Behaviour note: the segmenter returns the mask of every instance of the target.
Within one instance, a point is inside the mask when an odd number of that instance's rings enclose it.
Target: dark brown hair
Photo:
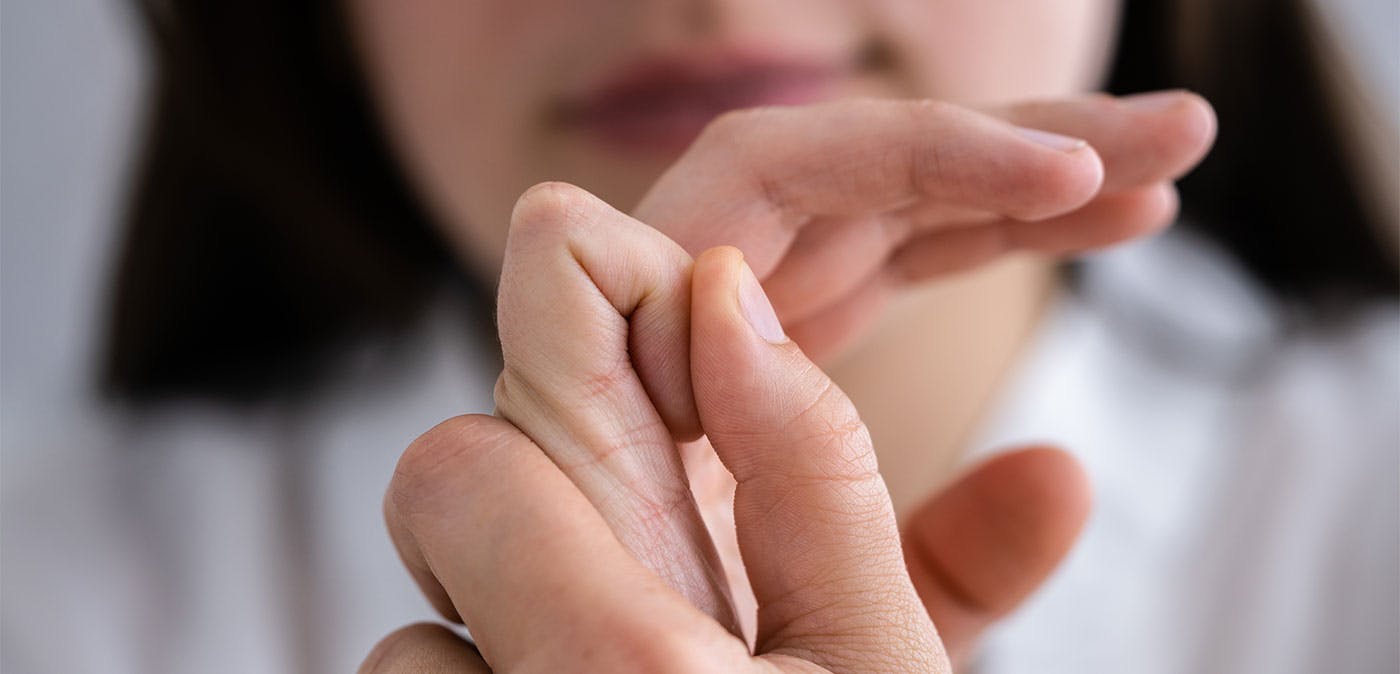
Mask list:
[[[1367,207],[1362,163],[1348,153],[1344,112],[1329,90],[1315,18],[1303,0],[1126,0],[1117,64],[1108,89],[1121,93],[1180,87],[1195,89],[1214,104],[1221,131],[1212,154],[1180,184],[1185,228],[1194,228],[1219,242],[1280,299],[1304,308],[1304,315],[1322,319],[1342,318],[1349,309],[1374,299],[1395,299],[1400,292],[1400,279],[1393,253],[1381,239],[1382,224]]]
[[[104,380],[112,392],[138,400],[184,393],[246,398],[305,380],[334,344],[357,332],[395,329],[407,323],[448,267],[445,253],[380,136],[335,1],[226,1],[136,2],[148,33],[154,77],[144,152],[139,160],[111,302]]]
[[[432,289],[456,272],[385,145],[359,75],[338,3],[330,0],[221,2],[138,0],[156,70],[145,149],[137,167],[111,304],[103,380],[110,392],[135,401],[182,395],[249,398],[307,381],[334,346],[365,332],[398,330],[410,324]],[[1187,223],[1221,243],[1282,300],[1306,307],[1344,307],[1397,295],[1397,272],[1363,206],[1355,161],[1345,153],[1338,110],[1329,104],[1301,0],[1247,0],[1192,3],[1211,29],[1207,44],[1190,46],[1197,61],[1213,64],[1207,72],[1194,71],[1180,58],[1187,35],[1179,15],[1187,0],[1128,0],[1110,91],[1126,93],[1173,87],[1195,88],[1216,104],[1222,127],[1216,151],[1181,186]]]

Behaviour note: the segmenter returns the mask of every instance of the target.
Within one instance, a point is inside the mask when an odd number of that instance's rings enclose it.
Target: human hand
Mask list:
[[[1200,161],[1214,140],[1215,118],[1210,106],[1198,96],[1180,91],[1121,98],[1099,95],[975,110],[933,101],[855,100],[808,106],[753,109],[728,114],[715,121],[640,202],[632,214],[670,236],[693,255],[716,245],[736,245],[760,278],[789,334],[818,362],[835,353],[875,316],[891,291],[911,283],[973,267],[1016,250],[1061,255],[1113,244],[1158,230],[1174,217],[1177,197],[1171,182]]]
[[[698,416],[719,455],[738,480],[735,507],[739,538],[760,609],[755,650],[672,588],[620,543],[604,514],[538,443],[510,422],[496,417],[466,416],[444,423],[415,442],[404,456],[390,491],[390,521],[412,565],[428,568],[475,638],[480,653],[429,628],[410,629],[378,648],[364,668],[369,672],[418,671],[803,671],[948,671],[946,656],[905,569],[893,509],[877,469],[869,437],[849,401],[782,333],[736,249],[724,248],[703,255],[694,266],[691,354]]]
[[[469,548],[489,558],[476,568],[495,574],[518,572],[517,582],[538,572],[540,583],[557,586],[572,573],[540,568],[583,557],[529,556],[512,559],[505,523],[497,522],[494,536],[472,537],[476,519],[517,521],[526,540],[538,535],[530,518],[561,492],[568,509],[584,508],[611,527],[608,542],[617,543],[694,606],[717,619],[711,624],[734,630],[723,580],[676,458],[672,437],[693,437],[703,425],[728,463],[751,440],[752,430],[775,425],[797,435],[790,444],[768,439],[791,452],[827,436],[806,434],[804,424],[855,435],[869,456],[868,439],[844,396],[788,342],[775,347],[807,379],[796,382],[746,365],[755,352],[729,357],[705,344],[726,343],[704,332],[707,305],[715,326],[727,326],[723,293],[705,288],[705,265],[697,268],[692,308],[688,256],[665,237],[574,188],[550,184],[530,191],[517,207],[502,285],[500,325],[507,365],[497,389],[498,414],[512,423],[470,418],[447,423],[420,439],[405,455],[385,505],[392,533],[409,568],[444,615],[463,618],[482,643],[515,641],[522,623],[492,619],[497,610],[512,614],[501,595],[462,591],[464,582],[494,582],[463,577],[456,556]],[[496,471],[475,461],[475,454],[506,441],[518,451],[524,442],[567,480],[537,494],[501,493]],[[761,606],[765,599],[752,558],[779,544],[767,574],[778,574],[791,556],[821,558],[827,551],[802,547],[758,526],[748,542],[741,539]],[[450,634],[419,626],[388,641],[388,652],[401,654],[378,662],[408,662],[417,654],[467,654]],[[987,561],[956,553],[933,584],[962,582],[964,573],[987,566]],[[756,403],[720,413],[710,411],[747,399],[721,377],[752,374]],[[782,411],[810,410],[782,424],[770,416],[724,431],[750,414],[786,402],[774,393],[790,397]],[[949,616],[986,614],[955,603],[932,601],[928,607]],[[535,645],[566,654],[579,643],[550,638]],[[488,511],[447,511],[463,498]],[[739,503],[745,503],[744,468],[729,466],[741,480]],[[997,563],[995,546],[971,547],[992,554],[992,568],[1015,568]],[[969,499],[954,500],[952,508],[932,508],[936,512],[954,512]],[[806,394],[821,405],[791,404]],[[764,642],[764,625],[773,622],[760,616],[760,648]],[[736,508],[741,534],[746,524],[741,508]]]

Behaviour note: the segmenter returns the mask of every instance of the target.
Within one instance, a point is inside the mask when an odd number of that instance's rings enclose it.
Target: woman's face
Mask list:
[[[969,104],[1061,95],[1093,88],[1105,67],[1119,0],[348,0],[352,27],[384,122],[405,167],[464,259],[481,273],[493,277],[503,253],[510,210],[516,196],[536,181],[561,180],[577,184],[628,211],[708,120],[729,108],[809,102],[849,96],[928,97]]]

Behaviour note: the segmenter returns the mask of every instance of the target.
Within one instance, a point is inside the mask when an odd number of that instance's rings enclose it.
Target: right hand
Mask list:
[[[633,216],[670,236],[692,255],[721,244],[739,247],[765,288],[790,335],[819,363],[837,352],[871,322],[890,293],[914,283],[974,267],[1016,250],[1061,255],[1107,246],[1157,231],[1173,219],[1177,204],[1173,181],[1198,163],[1213,142],[1217,122],[1208,103],[1190,92],[1162,92],[1123,98],[1095,95],[974,110],[936,101],[848,100],[818,105],[741,110],[719,117],[657,182],[633,211]]]

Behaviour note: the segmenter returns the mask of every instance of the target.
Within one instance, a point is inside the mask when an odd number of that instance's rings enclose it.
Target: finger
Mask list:
[[[358,670],[359,674],[491,674],[491,670],[474,647],[443,626],[429,623],[421,623],[402,628],[390,634],[377,644]]]
[[[911,575],[954,662],[968,655],[982,630],[1017,606],[1048,577],[1071,547],[1089,513],[1091,496],[1088,481],[1078,463],[1064,452],[1044,447],[1011,452],[988,460],[914,512],[906,521],[904,546]]]
[[[663,235],[617,211],[577,187],[547,183],[527,191],[515,208],[501,279],[498,319],[505,366],[496,388],[497,413],[532,438],[578,486],[612,526],[620,542],[696,604],[726,625],[735,625],[723,570],[690,491],[673,439],[699,436],[688,367],[690,256]]]
[[[903,281],[881,270],[857,281],[850,292],[802,320],[792,323],[787,331],[790,337],[814,360],[832,354],[841,353],[860,333],[862,327],[873,323]]]
[[[905,244],[890,257],[888,268],[898,281],[915,282],[977,267],[1013,250],[1028,250],[1049,254],[1066,254],[1104,246],[1154,233],[1168,225],[1175,217],[1178,206],[1176,191],[1172,185],[1164,183],[1102,196],[1089,205],[1073,213],[1044,221],[1032,223],[1005,220],[981,225],[945,229],[920,236]]]
[[[905,569],[891,502],[876,465],[868,433],[846,396],[785,337],[754,276],[735,248],[706,251],[697,261],[693,279],[692,366],[698,411],[711,443],[737,481],[734,509],[739,543],[759,607],[758,652],[800,656],[837,671],[880,664],[901,671],[924,671],[931,663],[900,657],[942,652]]]
[[[501,278],[498,308],[502,344],[507,370],[531,382],[535,377],[561,375],[564,380],[582,379],[607,393],[645,391],[663,420],[678,436],[692,438],[699,434],[688,377],[689,256],[672,241],[614,209],[582,189],[562,183],[542,183],[522,194],[514,209]],[[596,364],[584,370],[579,364]]]
[[[1216,117],[1210,104],[1198,95],[1183,91],[1166,91],[1119,98],[1103,95],[1095,95],[1066,100],[1025,103],[991,109],[989,113],[1012,123],[1085,139],[1098,153],[1104,164],[1104,191],[1113,191],[1179,178],[1203,158],[1213,144],[1217,128]]]
[[[826,219],[809,225],[795,241],[773,273],[763,280],[764,288],[784,325],[794,325],[839,300],[861,284],[882,265],[902,235],[902,231],[892,231],[890,220],[877,215],[861,218]]]
[[[811,106],[754,109],[727,114],[711,124],[681,160],[664,174],[635,210],[637,217],[665,232],[692,253],[720,243],[739,247],[756,273],[766,278],[803,224],[818,216],[856,216],[887,211],[919,200],[990,211],[1019,219],[1042,219],[1070,211],[1088,201],[1100,189],[1103,167],[1093,149],[1080,141],[1018,128],[988,116],[945,103],[922,101],[854,100]]]
[[[744,646],[646,569],[617,541],[607,523],[579,489],[528,438],[509,423],[491,416],[473,415],[445,421],[414,442],[400,460],[386,498],[386,519],[408,567],[430,572],[474,636],[483,658],[497,671],[561,671],[582,668],[600,671],[654,671],[698,643],[726,658],[748,657]],[[591,658],[581,665],[579,653]]]
[[[1169,183],[1157,183],[1152,186],[1117,192],[1103,196],[1077,212],[1039,222],[1004,221],[1005,240],[1011,249],[1033,251],[1044,254],[1061,255],[1102,247],[1155,233],[1169,225],[1175,218],[1179,204],[1175,187]],[[1065,235],[1066,230],[1072,230],[1074,235]]]
[[[890,288],[973,269],[1018,249],[1059,256],[1107,246],[1158,232],[1174,220],[1178,205],[1176,190],[1170,183],[1162,183],[1103,195],[1072,213],[1033,223],[1007,219],[982,220],[973,215],[969,223],[946,222],[936,227],[910,227],[921,235],[899,242],[904,226],[887,217],[815,224],[801,237],[764,286],[785,324],[792,326],[794,337],[809,355],[832,353],[859,325],[845,315],[873,316],[879,306],[868,298]]]

